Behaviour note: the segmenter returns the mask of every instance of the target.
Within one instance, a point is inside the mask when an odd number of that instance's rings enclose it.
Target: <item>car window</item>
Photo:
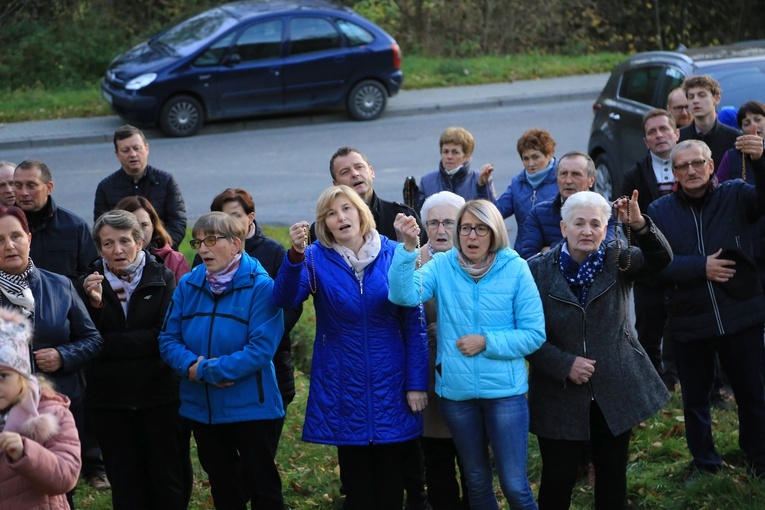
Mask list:
[[[327,50],[341,47],[341,40],[340,35],[334,27],[327,19],[321,18],[302,17],[300,18],[293,18],[290,23],[290,54],[294,55]]]
[[[678,68],[674,67],[666,67],[664,70],[664,80],[662,81],[656,101],[655,107],[664,109],[667,105],[667,101],[670,92],[676,88],[681,86],[685,78],[685,74]]]
[[[156,42],[173,49],[178,55],[187,56],[200,49],[236,24],[237,20],[221,9],[214,9],[200,14],[172,27],[155,38]]]
[[[744,103],[750,100],[765,102],[765,59],[746,62],[738,62],[734,65],[729,64],[699,69],[696,74],[709,74],[718,81],[722,90],[722,99],[717,109],[730,106],[738,108]]]
[[[358,46],[371,43],[375,39],[373,34],[364,28],[356,24],[346,20],[338,19],[336,23],[341,32],[344,34],[350,46]]]
[[[619,97],[630,100],[649,106],[653,106],[654,93],[659,83],[663,70],[662,66],[646,66],[628,70],[623,75],[619,90]]]
[[[194,60],[193,65],[200,67],[216,66],[228,47],[230,46],[236,34],[235,32],[222,38],[214,43],[204,52]]]
[[[242,62],[262,60],[281,57],[281,51],[282,35],[283,29],[281,20],[272,20],[265,22],[256,24],[246,29],[237,41],[233,51],[240,56]]]

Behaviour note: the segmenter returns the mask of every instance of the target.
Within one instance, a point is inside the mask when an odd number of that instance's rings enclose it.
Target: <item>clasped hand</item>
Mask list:
[[[304,253],[305,247],[311,242],[309,238],[309,224],[305,221],[301,221],[292,225],[289,230],[292,246],[298,253]]]
[[[575,384],[585,384],[590,380],[594,372],[596,362],[597,361],[578,356],[577,355],[567,377]]]
[[[410,252],[415,250],[419,239],[420,229],[415,218],[402,213],[398,213],[394,222],[394,227],[398,234],[400,232],[403,237],[404,248]]]
[[[638,202],[638,198],[639,194],[637,190],[633,190],[632,197],[628,199],[623,197],[617,200],[613,203],[613,207],[617,210],[619,220],[624,224],[626,224],[633,230],[640,230],[645,226],[646,222],[645,218],[642,216]]]
[[[196,362],[189,367],[188,372],[189,379],[193,382],[203,383],[203,381],[199,381],[198,374],[199,363],[204,359],[204,356],[199,356]],[[220,388],[224,388],[229,387],[234,385],[234,381],[223,381],[225,382],[216,383],[212,384]],[[210,361],[217,359],[218,358],[210,358]]]

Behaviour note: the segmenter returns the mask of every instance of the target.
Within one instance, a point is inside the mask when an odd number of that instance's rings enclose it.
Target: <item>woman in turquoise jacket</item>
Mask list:
[[[508,238],[501,215],[494,205],[484,199],[466,203],[459,212],[455,248],[445,253],[438,253],[419,271],[415,271],[418,228],[414,218],[399,215],[395,226],[405,235],[405,243],[398,246],[389,273],[389,297],[394,303],[411,306],[436,297],[438,317],[438,335],[436,365],[436,392],[441,398],[441,412],[454,437],[458,452],[466,471],[471,510],[496,510],[498,506],[493,490],[493,478],[488,448],[491,444],[502,490],[512,509],[537,509],[526,473],[527,442],[529,415],[525,394],[529,386],[524,356],[534,353],[545,340],[542,304],[526,262],[508,247]]]
[[[204,263],[182,277],[174,294],[159,337],[161,357],[180,375],[181,415],[188,419],[197,444],[200,463],[209,476],[212,494],[217,510],[246,508],[249,499],[258,509],[281,510],[283,506],[280,477],[274,461],[284,411],[272,360],[283,333],[283,313],[270,300],[274,282],[258,262],[242,251],[246,232],[241,223],[223,212],[212,212],[202,216],[193,227],[191,245],[198,250]]]

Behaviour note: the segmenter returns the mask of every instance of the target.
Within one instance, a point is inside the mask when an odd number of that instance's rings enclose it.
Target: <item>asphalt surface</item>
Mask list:
[[[455,111],[529,104],[537,104],[590,98],[594,101],[609,77],[607,73],[540,80],[530,80],[496,84],[402,91],[390,100],[383,117],[407,116],[444,111]],[[118,116],[36,121],[0,124],[0,150],[71,145],[111,141],[116,128],[125,123]],[[261,117],[244,120],[218,122],[205,125],[199,135],[294,125],[319,124],[338,121],[345,118],[344,114],[334,113],[297,114],[274,117]],[[150,138],[163,137],[162,133],[157,129],[144,130]]]

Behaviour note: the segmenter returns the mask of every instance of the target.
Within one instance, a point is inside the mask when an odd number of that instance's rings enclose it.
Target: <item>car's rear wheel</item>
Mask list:
[[[192,97],[187,95],[180,95],[171,98],[165,104],[162,109],[160,119],[160,125],[163,132],[169,136],[174,137],[185,137],[195,135],[204,123],[204,111],[199,101]]]
[[[353,88],[349,94],[347,102],[347,109],[350,117],[356,120],[373,120],[379,117],[385,109],[387,102],[387,92],[383,85],[376,81],[372,80],[366,80],[359,83]]]
[[[613,200],[614,196],[613,181],[608,159],[605,153],[600,153],[594,160],[597,172],[594,187],[594,191],[600,194],[608,200]]]

